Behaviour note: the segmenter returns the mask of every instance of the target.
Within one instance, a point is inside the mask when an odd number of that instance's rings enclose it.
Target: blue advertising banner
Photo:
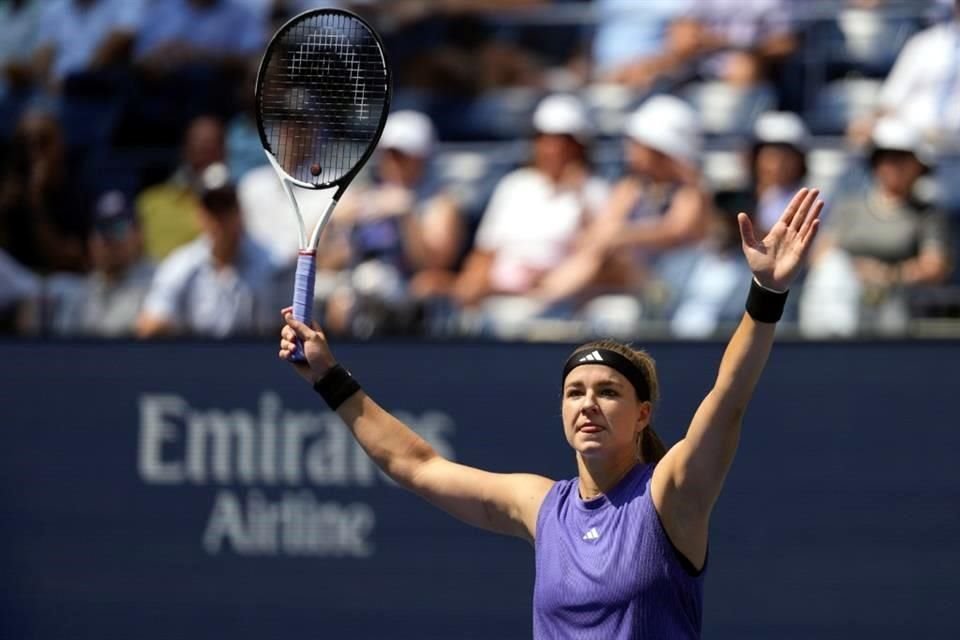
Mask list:
[[[527,543],[473,530],[395,486],[373,466],[339,421],[266,343],[7,343],[0,346],[0,639],[191,639],[336,638],[529,638],[534,553]],[[778,344],[745,420],[740,450],[713,518],[704,615],[706,638],[860,638],[949,637],[955,634],[960,568],[960,423],[954,409],[960,375],[960,344],[954,343]],[[337,346],[336,352],[375,398],[453,460],[495,471],[526,471],[558,478],[576,474],[560,425],[559,376],[569,345],[508,344],[368,343]],[[665,440],[676,442],[712,382],[724,345],[713,343],[654,343],[649,348],[660,368],[663,402],[654,421]]]

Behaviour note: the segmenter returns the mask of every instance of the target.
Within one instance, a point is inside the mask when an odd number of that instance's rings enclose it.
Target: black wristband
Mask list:
[[[789,291],[779,292],[763,287],[754,277],[746,303],[746,311],[756,322],[775,323],[781,319]]]
[[[342,365],[338,364],[333,367],[321,378],[313,384],[314,390],[321,395],[331,410],[336,411],[340,405],[361,389],[360,385]]]

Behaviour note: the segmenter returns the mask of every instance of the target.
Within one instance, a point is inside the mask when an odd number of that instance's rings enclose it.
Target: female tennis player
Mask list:
[[[722,358],[716,382],[699,407],[684,438],[667,451],[650,426],[659,391],[654,363],[646,354],[609,340],[589,343],[575,350],[563,367],[562,416],[565,435],[577,458],[577,478],[555,481],[535,475],[491,473],[445,460],[415,433],[375,403],[335,359],[320,328],[305,326],[285,310],[279,357],[289,359],[298,338],[303,342],[307,362],[292,364],[340,416],[371,458],[395,481],[463,521],[491,531],[522,537],[535,544],[536,562],[533,626],[535,638],[671,639],[700,637],[703,573],[707,560],[709,518],[735,453],[743,415],[770,352],[788,288],[802,266],[817,231],[823,204],[816,190],[801,189],[766,237],[758,241],[748,215],[738,214],[743,250],[754,275],[745,313]]]

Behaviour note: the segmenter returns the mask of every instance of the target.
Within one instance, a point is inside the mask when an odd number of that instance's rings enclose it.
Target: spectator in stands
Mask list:
[[[878,119],[888,115],[894,116],[919,130],[927,141],[942,150],[960,149],[960,0],[954,0],[954,20],[935,25],[913,36],[902,49],[880,93],[878,108],[875,113],[851,123],[849,133],[853,140],[860,143],[867,142]]]
[[[570,95],[556,94],[545,98],[534,111],[533,122],[536,133],[530,165],[510,173],[499,182],[480,223],[473,248],[451,290],[453,298],[462,308],[482,309],[494,320],[535,316],[543,310],[539,302],[527,296],[539,286],[544,276],[560,265],[570,254],[584,228],[605,202],[608,189],[603,181],[592,174],[587,158],[592,129],[585,110],[578,99]]]
[[[181,164],[165,183],[149,187],[138,196],[136,203],[139,221],[143,228],[146,254],[153,260],[163,259],[173,250],[197,237],[200,231],[196,215],[197,202],[196,193],[199,177],[208,167],[225,159],[224,125],[215,116],[199,116],[192,121],[186,131],[182,148]]]
[[[0,182],[0,246],[6,249],[14,259],[31,269],[43,272],[56,270],[83,271],[87,265],[85,246],[88,218],[86,198],[73,178],[74,172],[68,163],[63,132],[58,120],[51,112],[41,109],[31,109],[24,114],[17,126]]]
[[[406,86],[425,88],[449,95],[470,96],[494,88],[538,85],[541,80],[541,66],[533,53],[501,36],[497,25],[488,19],[490,14],[522,10],[546,4],[549,0],[445,0],[441,2],[424,2],[420,0],[375,0],[371,2],[346,2],[375,15],[379,24],[390,26],[383,31],[400,82]]]
[[[625,0],[606,0],[607,18],[601,24],[595,42],[595,56],[602,78],[643,89],[650,88],[656,81],[666,77],[677,83],[697,76],[722,80],[736,86],[747,87],[759,84],[766,79],[769,66],[781,62],[796,49],[798,43],[791,27],[785,0],[659,0],[641,5]]]
[[[142,239],[133,208],[124,194],[118,191],[111,191],[102,195],[97,201],[89,243],[92,270],[67,298],[58,304],[53,328],[58,334],[112,337],[133,335],[138,317],[153,276],[153,264],[142,257]]]
[[[255,240],[269,251],[274,262],[281,267],[294,267],[298,256],[299,238],[296,219],[283,186],[272,166],[266,165],[247,171],[239,180],[237,189],[246,231]],[[304,223],[306,234],[310,233],[329,203],[330,194],[322,191],[294,188],[294,192]],[[346,216],[346,203],[342,202],[337,207],[335,216],[330,223],[339,225]],[[319,251],[318,262],[326,264],[329,251]],[[350,192],[359,188],[360,178],[351,185]],[[324,232],[324,239],[332,234],[332,226]],[[342,266],[344,259],[338,259],[333,265]]]
[[[124,130],[127,143],[154,145],[163,143],[181,132],[192,119],[203,114],[215,114],[225,120],[236,111],[235,89],[251,59],[259,57],[266,40],[269,23],[239,0],[164,0],[150,4],[135,53],[137,92],[126,116],[130,123]]]
[[[799,116],[790,112],[766,112],[757,119],[754,128],[753,142],[750,148],[748,157],[750,176],[749,191],[717,193],[716,204],[728,214],[735,217],[738,212],[751,212],[754,217],[754,223],[760,233],[766,234],[779,218],[781,213],[792,197],[802,186],[807,173],[807,154],[810,142],[810,135],[804,122]]]
[[[7,252],[0,248],[0,334],[22,333],[25,329],[26,319],[30,308],[37,299],[42,289],[40,279],[13,259]]]
[[[131,58],[133,43],[142,24],[145,0],[54,0],[45,7],[41,18],[37,49],[34,63],[40,77],[57,88],[69,74],[100,69],[126,62]]]
[[[709,228],[706,239],[696,247],[678,251],[660,266],[660,274],[663,281],[671,283],[670,289],[665,291],[664,316],[669,319],[670,332],[673,336],[683,338],[704,338],[712,336],[726,324],[733,328],[743,315],[743,301],[749,292],[751,273],[742,251],[736,213],[731,214],[718,208],[711,212]]]
[[[951,260],[950,237],[944,215],[919,200],[915,192],[917,181],[931,167],[929,148],[913,125],[891,118],[879,121],[873,131],[870,159],[872,179],[863,189],[839,195],[834,199],[826,224],[815,248],[810,273],[804,286],[800,309],[801,328],[807,335],[852,335],[858,330],[892,332],[903,332],[908,319],[906,294],[911,286],[942,283],[949,273]]]
[[[663,76],[678,72],[696,53],[695,43],[688,36],[690,30],[683,20],[692,6],[693,0],[649,0],[641,6],[633,0],[597,0],[598,21],[593,41],[593,63],[595,79],[646,89]]]
[[[783,61],[797,49],[798,43],[793,27],[787,0],[694,0],[691,16],[693,24],[689,36],[696,44],[698,56],[702,58],[700,73],[705,77],[718,79],[739,87],[749,87],[763,83],[770,78],[769,69]]]
[[[372,331],[405,332],[414,328],[417,309],[412,296],[427,297],[450,284],[452,271],[461,255],[465,232],[465,223],[452,196],[436,181],[429,168],[435,137],[433,125],[427,116],[416,111],[402,110],[389,115],[380,142],[375,182],[367,188],[361,187],[345,196],[336,222],[348,224],[349,251],[347,279],[327,301],[326,326],[335,332],[361,329],[362,334]]]
[[[0,4],[0,100],[10,92],[26,89],[33,83],[32,57],[36,46],[39,26],[39,19],[42,9],[40,0],[11,0]]]
[[[150,4],[136,49],[136,54],[141,64],[153,69],[169,70],[195,63],[242,69],[248,57],[259,53],[265,43],[267,26],[266,21],[237,0],[165,0]]]
[[[606,299],[592,306],[609,310],[615,303],[624,326],[609,329],[621,334],[638,321],[642,310],[635,294],[655,282],[658,259],[668,252],[695,244],[703,238],[709,225],[710,203],[698,169],[702,143],[698,114],[685,102],[670,95],[658,95],[644,102],[628,120],[626,126],[627,175],[618,182],[601,215],[583,237],[579,250],[541,282],[536,295],[546,300],[557,301],[575,296],[588,299],[605,291],[628,291],[626,295]]]
[[[137,335],[146,338],[175,334],[188,334],[218,337],[259,333],[274,326],[277,304],[273,283],[275,269],[267,251],[245,234],[235,188],[225,165],[217,163],[207,168],[202,174],[199,214],[203,235],[192,242],[176,250],[159,265],[138,322]]]
[[[280,14],[288,17],[309,9],[318,7],[315,0],[236,0],[236,3],[244,6],[255,15],[258,20],[268,20],[273,16]],[[344,3],[334,0],[328,0],[322,4],[329,7],[343,7]]]

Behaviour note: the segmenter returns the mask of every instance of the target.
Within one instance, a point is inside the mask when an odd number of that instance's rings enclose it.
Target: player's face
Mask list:
[[[633,386],[628,379],[614,369],[601,365],[582,365],[572,370],[564,382],[562,409],[563,422],[568,443],[584,457],[623,457],[636,455],[636,438],[650,419],[650,402],[638,402]]]

